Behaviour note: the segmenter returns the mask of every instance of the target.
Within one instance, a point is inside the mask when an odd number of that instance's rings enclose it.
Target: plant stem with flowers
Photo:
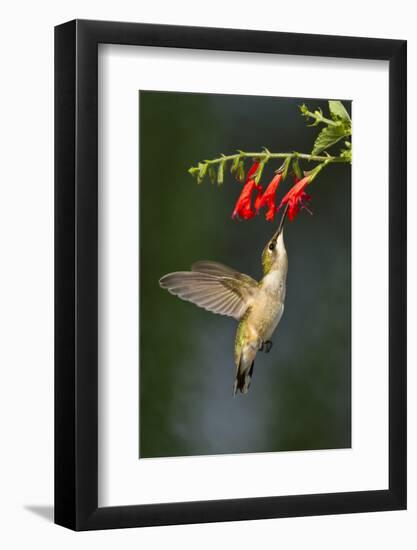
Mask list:
[[[232,219],[252,219],[262,208],[266,208],[266,220],[273,221],[276,212],[285,205],[288,205],[288,216],[291,222],[301,209],[309,211],[307,205],[311,198],[305,191],[306,187],[314,181],[323,168],[331,164],[340,163],[351,164],[352,160],[351,138],[352,132],[351,120],[347,111],[340,101],[329,101],[330,118],[324,116],[321,110],[310,111],[304,103],[300,108],[301,114],[312,122],[309,126],[323,125],[315,141],[311,153],[289,152],[271,152],[265,147],[259,152],[247,152],[238,150],[237,153],[199,162],[197,166],[189,168],[189,172],[200,183],[208,176],[212,183],[223,184],[227,168],[244,185],[236,204],[232,215]],[[274,176],[264,192],[260,182],[264,168],[267,163],[275,160],[283,161],[275,172]],[[286,179],[288,173],[292,173],[295,181],[293,187],[287,192],[278,205],[276,203],[276,195],[279,184]],[[314,167],[306,172],[300,164],[306,161],[315,163]],[[343,141],[343,146],[339,149],[338,154],[330,154],[328,150]],[[245,162],[248,158],[253,161],[250,169],[245,174]],[[252,197],[256,190],[256,198]]]

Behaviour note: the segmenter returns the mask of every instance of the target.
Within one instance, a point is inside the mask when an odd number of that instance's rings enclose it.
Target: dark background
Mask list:
[[[302,211],[294,222],[286,225],[285,238],[289,261],[285,313],[273,337],[274,345],[269,355],[258,353],[251,388],[247,395],[232,396],[234,374],[233,349],[237,322],[231,318],[215,315],[178,299],[159,287],[158,280],[164,273],[189,269],[194,261],[207,259],[220,261],[259,279],[261,275],[260,252],[278,224],[267,223],[262,215],[242,223],[231,220],[231,214],[241,188],[226,169],[224,186],[211,185],[207,178],[200,186],[186,171],[201,160],[233,153],[236,149],[259,151],[264,145],[272,152],[293,151],[310,152],[319,129],[307,127],[298,107],[304,100],[311,110],[320,107],[328,115],[327,100],[140,91],[140,458],[150,457],[335,448],[351,447],[351,174],[348,165],[335,165],[325,168],[309,188],[314,216]],[[280,164],[270,160],[262,179],[264,186]],[[288,189],[292,180],[288,179],[279,191],[279,198]],[[343,101],[349,112],[351,102]]]

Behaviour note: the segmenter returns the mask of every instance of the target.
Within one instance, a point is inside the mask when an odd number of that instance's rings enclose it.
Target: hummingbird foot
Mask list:
[[[273,343],[273,342],[269,340],[267,341],[262,341],[258,350],[259,351],[267,353],[271,350]]]

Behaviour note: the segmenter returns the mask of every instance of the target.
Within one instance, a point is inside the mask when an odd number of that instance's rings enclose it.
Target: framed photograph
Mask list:
[[[55,28],[55,304],[55,523],[76,530],[84,530],[406,509],[406,41],[395,40],[77,20]]]

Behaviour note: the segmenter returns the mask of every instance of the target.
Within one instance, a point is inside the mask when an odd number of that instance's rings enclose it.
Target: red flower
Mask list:
[[[305,209],[311,213],[308,209],[306,204],[312,199],[304,190],[308,184],[310,180],[310,176],[306,176],[300,180],[295,179],[296,183],[290,190],[283,198],[280,204],[279,208],[288,203],[288,215],[291,222],[301,209]]]
[[[255,208],[258,214],[258,211],[265,206],[269,209],[266,214],[266,221],[273,221],[275,214],[278,210],[278,208],[275,203],[275,197],[278,186],[282,178],[282,173],[277,173],[271,181],[263,194],[259,194],[255,202]]]
[[[253,163],[247,174],[245,183],[247,183],[256,173],[259,167],[260,163],[257,161]]]
[[[262,191],[262,187],[256,183],[253,177],[258,170],[260,162],[256,161],[252,165],[247,174],[245,184],[237,201],[232,215],[233,219],[237,218],[244,219],[250,219],[256,215],[251,205],[252,194],[255,188],[258,190],[258,198]]]
[[[239,218],[248,220],[255,216],[255,212],[251,205],[252,194],[255,188],[258,190],[258,197],[262,190],[261,186],[256,184],[255,179],[248,179],[243,188],[235,206],[232,216],[233,219],[237,217]]]

